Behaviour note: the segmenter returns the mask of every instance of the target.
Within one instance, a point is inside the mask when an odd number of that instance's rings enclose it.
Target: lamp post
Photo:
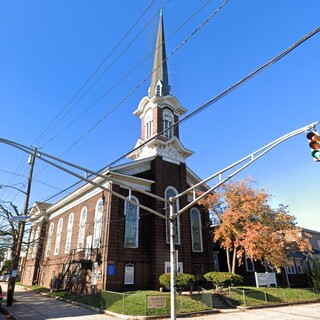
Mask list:
[[[10,185],[0,184],[0,189],[5,188],[12,188],[16,190],[25,194],[26,194],[26,192],[16,187],[14,186],[16,185]]]
[[[25,226],[25,219],[19,221],[18,233],[18,237],[16,246],[12,262],[11,272],[8,284],[7,295],[7,306],[12,306],[15,286],[21,250],[22,245]],[[30,168],[29,172],[26,192],[24,192],[26,196],[24,205],[23,216],[27,216],[28,212],[29,200],[30,195],[32,178],[34,165],[36,152],[37,148],[35,146],[33,154],[30,155],[28,163],[30,164]]]

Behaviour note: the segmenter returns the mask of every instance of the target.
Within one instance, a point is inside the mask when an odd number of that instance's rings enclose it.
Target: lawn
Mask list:
[[[307,301],[320,300],[320,291],[309,288],[279,288],[271,287],[273,288],[262,287],[258,288],[252,287],[234,287],[230,288],[226,295],[235,305],[248,306],[255,306],[272,304],[289,303],[293,303]]]

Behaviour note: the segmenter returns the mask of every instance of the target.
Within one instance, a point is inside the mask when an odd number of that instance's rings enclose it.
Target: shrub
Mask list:
[[[204,275],[205,279],[209,282],[212,282],[215,287],[215,292],[217,293],[221,292],[222,288],[225,287],[234,285],[236,283],[240,283],[243,281],[243,277],[237,274],[235,274],[227,272],[209,272]]]
[[[314,262],[313,268],[311,272],[311,279],[314,287],[318,289],[320,289],[320,260],[318,259],[317,258]]]
[[[190,274],[182,273],[181,274],[177,274],[176,281],[176,285],[177,291],[181,292],[183,288],[194,283],[195,281],[195,276]],[[170,273],[165,273],[160,276],[159,279],[160,284],[165,287],[170,287]]]

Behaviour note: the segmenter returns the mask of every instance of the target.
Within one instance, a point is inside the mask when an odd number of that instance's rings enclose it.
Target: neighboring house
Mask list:
[[[319,261],[320,257],[320,232],[304,228],[303,231],[305,233],[309,234],[309,236],[308,238],[310,243],[312,247],[312,250],[308,255],[306,259],[306,265],[307,271],[311,274],[314,268],[314,262],[317,258]]]
[[[44,208],[36,203],[31,213],[39,216],[34,220],[30,234],[30,242],[21,281],[25,284],[37,284],[55,289],[65,288],[83,292],[99,289],[118,291],[159,288],[159,275],[170,271],[169,224],[163,219],[125,200],[130,199],[168,217],[168,206],[157,198],[148,196],[146,192],[167,199],[185,190],[201,180],[186,164],[186,160],[193,152],[185,148],[179,139],[179,125],[171,127],[186,111],[172,94],[168,79],[162,15],[159,24],[152,77],[148,95],[142,99],[134,114],[141,119],[141,134],[134,149],[128,156],[130,162],[100,171],[107,178],[97,177],[93,181],[122,195],[124,200],[87,182],[69,195],[45,209],[46,215],[39,214]],[[196,275],[197,280],[202,280],[205,273],[214,269],[209,213],[196,204],[179,216],[176,222],[177,271]],[[176,208],[182,208],[192,201],[191,195],[185,194],[176,204]],[[219,263],[216,255],[215,264]]]
[[[300,253],[302,252],[297,252],[290,254],[290,262],[287,267],[278,270],[269,268],[266,263],[259,261],[254,261],[245,257],[244,258],[244,263],[240,266],[236,266],[236,273],[242,275],[244,280],[244,285],[256,286],[255,273],[275,272],[276,274],[277,285],[284,287],[306,287],[310,286],[309,271],[311,265],[312,267],[312,259],[320,257],[320,232],[302,228],[302,235],[308,239],[312,247],[312,252]],[[219,271],[228,271],[224,250],[218,248],[216,244],[213,250],[215,256],[219,253],[220,259]]]
[[[4,248],[3,255],[3,259],[0,263],[0,270],[1,272],[4,263],[8,260],[12,260],[12,252],[11,248],[6,248],[5,250]]]
[[[21,260],[19,267],[20,272],[27,284],[34,284],[38,282],[43,254],[44,243],[46,239],[47,228],[48,218],[46,211],[51,205],[50,203],[39,202],[35,202],[32,207],[29,213],[32,217],[31,222],[31,226],[28,239],[28,245]]]
[[[311,236],[309,237],[308,238],[310,243],[312,247],[312,251],[311,256],[317,259],[319,259],[320,257],[320,232],[308,229],[303,228],[303,232],[308,234]]]

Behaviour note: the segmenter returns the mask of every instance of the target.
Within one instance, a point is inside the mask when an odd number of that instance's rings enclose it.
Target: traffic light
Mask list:
[[[320,161],[320,137],[318,133],[319,132],[313,131],[314,132],[309,132],[306,137],[310,140],[309,145],[312,150],[311,154],[315,161]]]

